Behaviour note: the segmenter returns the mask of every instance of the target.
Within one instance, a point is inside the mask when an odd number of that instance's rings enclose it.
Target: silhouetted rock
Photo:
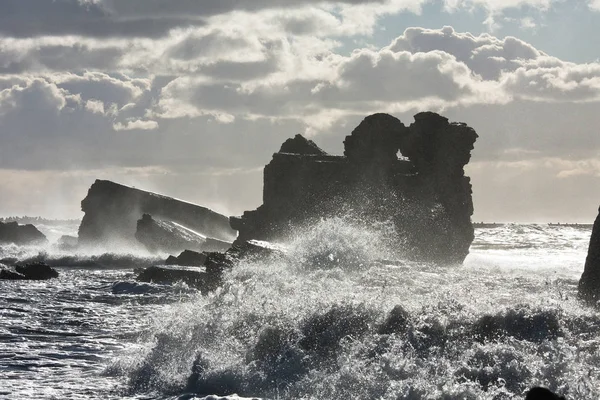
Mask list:
[[[589,244],[588,252],[583,273],[579,281],[578,290],[579,296],[584,300],[589,302],[598,304],[600,300],[600,207],[599,209],[599,213],[594,223]]]
[[[164,264],[169,265],[192,266],[203,266],[207,259],[207,254],[189,250],[185,250],[177,257],[169,256]]]
[[[217,288],[222,284],[223,274],[226,270],[233,268],[234,264],[234,259],[229,253],[209,252],[198,253],[191,251],[185,251],[178,257],[171,257],[167,260],[170,265],[158,266],[152,266],[147,268],[134,271],[138,274],[136,280],[141,282],[170,283],[182,281],[191,286],[199,289],[204,294]],[[195,266],[187,266],[191,264]]]
[[[565,400],[565,397],[557,395],[548,389],[540,387],[535,387],[530,390],[527,393],[525,400]]]
[[[175,222],[155,220],[148,214],[144,214],[141,219],[137,221],[137,229],[135,235],[136,239],[146,247],[150,252],[179,252],[188,249],[199,251],[226,251],[231,245],[231,243],[207,237],[198,233]]]
[[[12,243],[20,245],[38,245],[47,243],[47,238],[32,224],[20,225],[16,222],[10,222],[4,223],[0,222],[0,243]]]
[[[253,239],[271,241],[285,240],[298,228],[314,223],[325,217],[340,216],[349,217],[364,223],[393,221],[397,235],[397,251],[418,260],[460,264],[467,254],[475,233],[470,218],[473,212],[470,179],[464,175],[464,166],[468,163],[477,135],[473,129],[461,123],[449,123],[447,119],[433,112],[415,114],[415,122],[407,127],[394,117],[386,114],[376,114],[366,117],[345,141],[344,156],[333,156],[315,151],[298,136],[286,142],[279,153],[275,153],[272,160],[264,169],[263,204],[255,210],[245,212],[242,217],[230,217],[231,226],[239,231],[238,242]]]
[[[82,210],[85,214],[79,228],[79,244],[86,246],[102,246],[106,247],[122,245],[131,247],[139,245],[135,237],[137,222],[145,214],[149,214],[158,220],[178,224],[205,236],[225,241],[233,241],[236,236],[236,232],[230,228],[227,217],[201,206],[153,193],[129,187],[108,181],[98,180],[90,187],[86,198],[82,202]]]
[[[0,280],[24,280],[26,279],[24,275],[16,272],[10,269],[0,266]]]
[[[6,268],[0,268],[0,279],[13,280],[45,280],[58,277],[59,275],[57,271],[46,264],[42,263],[30,263],[32,264],[16,265],[14,271]]]
[[[185,282],[188,286],[198,288],[203,294],[215,289],[221,284],[221,278],[220,274],[209,273],[205,268],[176,266],[151,266],[141,271],[135,279],[140,282],[149,282],[165,284],[172,284],[178,282]]]
[[[281,153],[289,153],[311,155],[326,155],[327,153],[321,149],[311,140],[306,139],[302,135],[298,134],[294,138],[290,138],[283,143],[279,151]]]

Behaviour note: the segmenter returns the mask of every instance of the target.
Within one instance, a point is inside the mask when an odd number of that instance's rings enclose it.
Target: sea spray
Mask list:
[[[545,385],[574,399],[598,398],[600,361],[596,350],[600,343],[597,333],[599,315],[582,307],[574,300],[575,282],[569,279],[571,272],[558,273],[549,267],[527,270],[525,265],[506,270],[488,263],[468,262],[463,268],[404,262],[380,262],[379,242],[370,231],[362,235],[353,225],[325,219],[312,236],[300,236],[286,245],[285,256],[242,261],[227,275],[225,285],[211,295],[180,304],[166,306],[156,314],[154,323],[140,339],[140,347],[117,362],[128,379],[130,394],[154,393],[158,396],[232,394],[269,398],[308,399],[341,398],[423,399],[441,398],[454,399],[520,398],[530,386]],[[391,310],[404,310],[404,323],[389,325]],[[341,254],[352,254],[346,261]]]

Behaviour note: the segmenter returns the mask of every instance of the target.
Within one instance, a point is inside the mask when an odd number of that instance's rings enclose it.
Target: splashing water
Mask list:
[[[242,262],[227,275],[226,285],[215,293],[163,309],[132,353],[115,361],[110,370],[127,376],[130,395],[145,393],[160,398],[238,394],[244,396],[287,399],[379,398],[384,399],[500,399],[522,398],[525,391],[533,385],[544,385],[573,399],[591,399],[600,397],[600,317],[597,312],[583,308],[574,300],[579,268],[570,250],[561,257],[547,256],[542,267],[527,268],[528,259],[520,246],[514,265],[505,268],[515,249],[495,249],[490,262],[482,262],[490,250],[476,248],[463,267],[446,267],[404,262],[386,262],[385,230],[368,229],[338,220],[326,220],[288,243],[286,255]],[[530,233],[512,231],[503,233],[511,237]],[[553,232],[546,233],[546,239],[552,243]],[[535,240],[545,235],[536,230]]]

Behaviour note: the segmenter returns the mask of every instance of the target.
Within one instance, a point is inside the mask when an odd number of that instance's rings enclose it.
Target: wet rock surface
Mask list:
[[[473,212],[470,179],[464,175],[464,166],[468,163],[477,135],[473,129],[462,123],[449,123],[447,119],[435,113],[426,112],[415,115],[415,122],[407,127],[395,117],[385,114],[376,114],[366,117],[344,142],[344,156],[327,155],[310,141],[296,137],[287,141],[264,169],[263,203],[257,210],[245,212],[241,217],[231,217],[231,226],[239,232],[238,240],[245,241],[252,239],[276,241],[288,238],[297,228],[309,225],[322,218],[342,216],[369,223],[392,221],[396,231],[397,251],[418,260],[448,263],[461,263],[467,254],[475,233],[470,218]]]
[[[0,222],[0,243],[13,243],[19,245],[39,245],[47,243],[46,237],[32,224],[21,225],[16,222],[5,222],[7,223]]]
[[[235,240],[236,232],[229,227],[228,218],[207,208],[172,198],[103,180],[97,180],[90,188],[86,197],[82,202],[82,210],[85,214],[79,228],[79,245],[86,246],[123,246],[140,247],[135,237],[138,220],[145,214],[150,214],[155,219],[181,225],[202,235],[225,241],[231,241]]]
[[[137,229],[135,235],[136,239],[146,247],[151,252],[165,252],[169,253],[178,252],[188,249],[199,251],[225,251],[231,246],[230,242],[209,238],[194,231],[180,224],[168,221],[154,220],[150,214],[144,214],[141,219],[137,221]]]
[[[588,251],[583,273],[579,281],[578,290],[579,296],[584,300],[588,302],[597,304],[600,299],[600,207],[599,209],[599,213],[594,223],[592,233],[590,239]]]

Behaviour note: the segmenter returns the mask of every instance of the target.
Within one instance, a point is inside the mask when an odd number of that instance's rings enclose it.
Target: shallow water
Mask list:
[[[133,283],[133,272],[114,256],[104,256],[104,264],[90,263],[86,255],[75,258],[90,267],[59,267],[60,279],[43,282],[0,282],[0,398],[146,398],[169,399],[231,394],[282,399],[376,399],[519,399],[533,385],[545,385],[571,399],[600,398],[600,313],[581,306],[575,299],[577,283],[582,271],[591,228],[521,225],[477,229],[471,252],[463,266],[438,266],[393,260],[386,248],[387,232],[348,225],[336,220],[325,221],[286,245],[286,255],[240,263],[227,277],[225,287],[205,298],[184,285],[166,286]],[[4,248],[2,256],[34,254],[38,249]],[[130,264],[152,263],[148,255],[127,256]],[[61,262],[65,257],[49,247],[43,257]],[[390,311],[399,305],[397,311],[395,321],[388,318]]]

